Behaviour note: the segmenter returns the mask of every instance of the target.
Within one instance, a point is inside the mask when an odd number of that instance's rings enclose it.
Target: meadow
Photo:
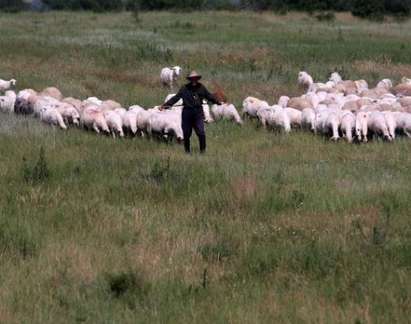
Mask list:
[[[344,142],[332,143],[326,138],[299,131],[287,136],[265,131],[251,121],[240,127],[228,122],[221,122],[207,126],[209,150],[206,155],[185,155],[181,146],[140,138],[117,140],[72,128],[65,132],[48,127],[31,117],[0,115],[0,323],[257,323],[408,323],[411,306],[411,171],[411,141],[403,137],[390,144],[377,140],[365,145],[350,145]],[[179,64],[186,72],[193,68],[203,73],[205,83],[211,90],[218,82],[238,109],[246,96],[251,95],[273,102],[281,95],[302,94],[296,83],[297,72],[303,68],[322,81],[335,69],[348,79],[366,79],[372,84],[385,77],[398,81],[402,76],[411,77],[411,23],[390,21],[380,24],[355,19],[347,14],[339,14],[334,22],[318,22],[314,17],[298,13],[279,16],[270,13],[220,12],[109,14],[51,12],[47,13],[0,14],[0,78],[17,78],[18,89],[57,86],[66,96],[111,98],[125,105],[138,104],[149,107],[160,103],[169,91],[159,84],[159,71],[163,66]]]

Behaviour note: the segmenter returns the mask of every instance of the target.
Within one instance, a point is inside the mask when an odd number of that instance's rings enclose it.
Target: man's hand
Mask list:
[[[160,105],[158,109],[160,110],[158,111],[163,111],[165,109],[163,105],[162,105],[161,106]]]

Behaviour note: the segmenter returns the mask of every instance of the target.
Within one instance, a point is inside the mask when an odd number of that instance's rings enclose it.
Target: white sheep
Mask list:
[[[411,79],[406,77],[402,77],[401,82],[403,84],[411,84]]]
[[[166,67],[161,70],[160,77],[161,81],[164,86],[168,86],[172,89],[173,88],[173,84],[177,79],[181,73],[182,69],[178,66],[173,66],[175,67]]]
[[[11,90],[7,90],[4,96],[0,96],[0,111],[4,112],[5,113],[13,113],[14,111],[16,100],[17,97],[15,92]]]
[[[33,109],[35,118],[36,117],[40,117],[40,113],[42,108],[52,108],[56,109],[60,103],[58,100],[53,97],[46,96],[40,95],[36,95],[38,96],[32,96],[28,99],[31,99],[33,103]]]
[[[302,125],[302,112],[296,109],[292,108],[283,108],[285,113],[288,115],[290,122],[292,126],[300,128]]]
[[[268,126],[273,129],[280,129],[288,133],[291,131],[291,125],[290,120],[287,114],[283,108],[277,104],[273,106],[261,109],[256,113],[260,121],[264,128]]]
[[[288,104],[289,100],[290,102],[290,97],[286,96],[281,96],[278,101],[277,105],[282,106],[280,107],[286,108]]]
[[[383,111],[383,113],[388,130],[388,132],[391,138],[391,140],[394,140],[396,136],[396,130],[397,126],[395,118],[392,112],[390,111]]]
[[[367,121],[368,129],[377,135],[382,135],[386,140],[391,141],[392,139],[390,134],[388,128],[385,117],[383,113],[378,111],[368,112],[369,115]]]
[[[315,132],[315,110],[311,108],[305,108],[307,109],[303,109],[301,113],[301,124],[302,128],[311,130],[311,131]]]
[[[137,133],[137,121],[138,111],[133,109],[127,111],[121,116],[122,118],[123,128],[125,131],[134,135]]]
[[[109,129],[114,139],[115,138],[117,133],[120,137],[124,137],[123,124],[122,119],[119,113],[113,110],[109,110],[104,112],[104,116],[106,120]]]
[[[344,138],[346,138],[350,144],[353,140],[353,132],[355,128],[355,124],[356,118],[354,114],[350,111],[343,111],[341,114],[341,121],[340,126],[341,132]]]
[[[247,116],[253,118],[257,117],[257,112],[261,109],[268,108],[269,104],[265,101],[252,97],[247,97],[243,102],[243,109],[242,113],[244,117]]]
[[[402,130],[407,136],[407,137],[411,138],[411,114],[409,113],[398,112],[394,112],[393,115],[394,118],[396,123],[397,129]]]
[[[73,106],[72,105],[65,102],[61,102],[57,107],[57,109],[63,118],[63,119],[66,124],[73,124],[77,126],[79,126],[80,122],[80,115],[77,109]]]
[[[61,92],[58,88],[54,87],[48,87],[44,89],[43,90],[39,95],[42,96],[52,97],[53,98],[60,101],[61,100],[63,99],[63,96]]]
[[[211,109],[211,112],[214,120],[218,120],[223,119],[231,120],[235,122],[240,125],[244,124],[237,110],[233,104],[226,103],[222,103],[222,105],[213,105]]]
[[[378,83],[376,87],[379,88],[385,89],[386,90],[390,90],[393,86],[393,84],[391,80],[389,79],[384,79],[379,82]]]
[[[66,124],[64,122],[63,118],[60,113],[56,108],[47,106],[45,106],[41,108],[39,115],[42,122],[55,126],[59,126],[61,129],[66,130],[67,128]]]
[[[337,84],[343,81],[342,77],[341,76],[338,72],[333,72],[330,77],[329,80],[330,81],[334,83],[335,84]]]
[[[152,136],[154,132],[155,133],[162,135],[164,139],[169,139],[174,136],[176,137],[178,141],[183,140],[183,132],[181,127],[181,123],[175,113],[168,111],[164,112],[152,113],[149,119],[147,130],[148,134]]]
[[[366,143],[368,140],[367,136],[368,134],[368,113],[364,111],[359,111],[356,115],[355,128],[356,136],[360,142],[362,142],[361,141]]]
[[[103,113],[100,110],[98,106],[93,105],[89,105],[83,109],[80,120],[81,124],[87,129],[93,129],[98,135],[101,131],[107,134],[110,134],[110,130],[107,124],[107,122],[105,118]]]
[[[12,79],[8,81],[0,79],[0,92],[4,92],[12,87],[16,85],[16,80],[14,79]]]
[[[337,141],[340,138],[339,133],[340,120],[338,111],[330,109],[326,109],[328,110],[324,110],[317,112],[316,117],[315,126],[317,131],[324,134],[329,134],[331,131],[332,135],[331,140]]]
[[[303,71],[299,72],[297,80],[299,85],[303,86],[308,92],[312,87],[314,83],[313,78],[307,72]]]

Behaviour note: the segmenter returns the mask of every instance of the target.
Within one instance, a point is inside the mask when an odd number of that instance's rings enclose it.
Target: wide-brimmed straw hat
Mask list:
[[[200,74],[193,70],[187,77],[188,80],[193,79],[200,79],[203,77]]]

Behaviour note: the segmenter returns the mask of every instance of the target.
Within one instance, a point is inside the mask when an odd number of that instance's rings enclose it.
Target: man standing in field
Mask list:
[[[177,94],[162,105],[160,109],[169,108],[182,98],[183,103],[182,118],[182,127],[184,138],[184,147],[186,153],[191,153],[190,138],[192,134],[193,128],[199,139],[200,151],[201,153],[205,153],[206,147],[206,139],[204,121],[203,100],[219,105],[222,104],[198,81],[203,77],[195,71],[192,71],[187,78],[189,82],[181,88]]]

